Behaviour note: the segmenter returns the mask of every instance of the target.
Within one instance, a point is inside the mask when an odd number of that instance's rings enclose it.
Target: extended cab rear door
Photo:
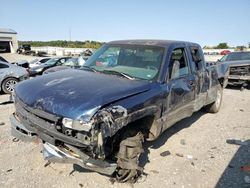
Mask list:
[[[168,90],[168,94],[166,98],[165,97],[166,102],[164,102],[163,113],[163,117],[165,121],[163,129],[166,129],[171,126],[175,123],[184,118],[189,116],[193,113],[193,109],[195,97],[195,78],[192,72],[190,65],[187,47],[183,44],[175,47],[171,50],[170,55],[170,59],[168,63],[168,76],[167,80]]]
[[[195,77],[195,86],[196,84],[195,90],[195,94],[194,111],[196,111],[200,109],[204,106],[206,100],[208,88],[209,88],[209,75],[205,67],[205,62],[202,50],[201,49],[198,45],[192,45],[188,47],[190,58],[190,66],[192,70],[192,73]]]

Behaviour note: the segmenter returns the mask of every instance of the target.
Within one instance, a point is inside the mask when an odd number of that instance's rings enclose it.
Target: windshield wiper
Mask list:
[[[125,73],[116,71],[114,70],[105,70],[101,71],[101,72],[109,74],[112,74],[124,77],[131,80],[135,79],[135,78]]]
[[[89,70],[93,72],[97,72],[97,70],[91,67],[87,66],[84,66],[84,65],[80,67],[80,69]]]

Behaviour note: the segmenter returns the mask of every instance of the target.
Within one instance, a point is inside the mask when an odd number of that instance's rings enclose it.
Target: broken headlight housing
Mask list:
[[[82,120],[75,120],[68,118],[63,118],[62,123],[64,127],[69,128],[74,130],[83,131],[89,131],[91,129],[92,125],[90,122],[86,122]]]

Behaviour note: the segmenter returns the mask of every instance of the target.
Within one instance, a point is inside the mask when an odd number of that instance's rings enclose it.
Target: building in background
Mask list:
[[[0,28],[0,53],[15,53],[18,47],[18,46],[17,37],[16,39],[17,32],[13,31],[15,30],[10,29]]]

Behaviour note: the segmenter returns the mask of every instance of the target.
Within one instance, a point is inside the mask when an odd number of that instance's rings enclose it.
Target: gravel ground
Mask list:
[[[8,61],[11,62],[16,62],[21,60],[25,60],[29,62],[35,59],[38,59],[42,57],[31,56],[18,54],[8,53],[4,53],[0,54],[0,55]]]
[[[141,158],[141,163],[147,176],[145,176],[137,183],[133,185],[129,184],[111,183],[108,177],[68,164],[51,164],[45,168],[46,161],[43,160],[41,152],[41,145],[37,143],[32,143],[14,142],[10,134],[10,127],[9,116],[14,110],[13,104],[4,104],[3,102],[8,101],[8,95],[0,94],[0,118],[5,124],[0,126],[0,187],[89,187],[133,187],[137,188],[154,187],[250,187],[250,116],[250,90],[246,89],[242,91],[237,88],[228,88],[224,90],[223,103],[220,112],[216,114],[209,114],[201,112],[197,112],[191,117],[181,121],[168,130],[156,141],[145,143],[145,151]],[[243,140],[237,144],[232,144],[226,143],[228,139]],[[161,156],[161,153],[169,150],[170,155]]]

